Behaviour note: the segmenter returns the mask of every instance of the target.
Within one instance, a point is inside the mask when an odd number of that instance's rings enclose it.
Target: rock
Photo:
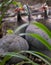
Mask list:
[[[20,37],[16,35],[7,35],[3,37],[0,43],[0,48],[2,48],[6,51],[11,52],[23,50],[28,50],[29,47],[27,41],[21,37]]]
[[[30,48],[30,49],[33,48],[33,50],[37,50],[39,51],[42,50],[40,51],[44,50],[43,51],[48,49],[41,43],[41,42],[34,38],[29,36],[26,36],[26,40],[29,42]],[[51,44],[51,40],[45,32],[44,32],[36,26],[32,24],[31,24],[27,27],[26,32],[27,33],[36,33],[41,36],[46,40],[50,43],[48,44]]]

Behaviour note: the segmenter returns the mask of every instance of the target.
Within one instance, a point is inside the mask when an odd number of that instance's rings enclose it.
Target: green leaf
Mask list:
[[[50,51],[51,49],[51,45],[41,36],[37,34],[33,33],[29,33],[28,35],[33,37],[34,38],[38,39],[41,43],[45,45]]]
[[[41,29],[51,38],[51,33],[48,28],[41,23],[37,22],[32,23],[37,26],[37,27]]]
[[[17,4],[17,2],[16,1],[12,1],[12,4],[16,6]]]
[[[40,65],[36,63],[31,60],[25,56],[21,54],[17,53],[6,53],[8,54],[4,54],[12,57],[14,57],[12,56],[23,59],[24,60],[28,61],[33,65]]]
[[[5,13],[7,10],[9,5],[11,4],[12,0],[7,1],[9,0],[4,0],[0,5],[0,9],[2,13],[2,15],[0,17],[0,26],[2,22],[3,17],[4,19]],[[3,8],[6,4],[7,6],[4,8]]]
[[[13,34],[13,30],[9,30],[11,29],[7,30],[7,34]]]
[[[17,5],[22,8],[23,7],[21,3],[22,2],[13,1],[12,4],[14,4],[16,6]]]
[[[6,55],[0,64],[1,65],[5,65],[6,61],[7,61],[12,57],[7,55]]]
[[[46,59],[49,59],[50,60],[51,59],[45,55],[39,52],[36,52],[36,51],[20,51],[20,53],[28,53],[39,58],[49,65],[51,64]],[[45,57],[44,59],[43,57]],[[38,55],[41,54],[41,55]],[[38,53],[39,53],[39,54]],[[46,57],[47,57],[47,58]],[[46,59],[45,58],[46,58]]]
[[[9,0],[4,4],[8,5],[11,4],[13,0]]]
[[[22,65],[26,63],[31,64],[31,62],[27,61],[23,61],[16,64],[17,65]]]
[[[35,52],[35,54],[37,54],[45,58],[50,61],[51,61],[51,58],[47,56],[42,53],[38,52]]]

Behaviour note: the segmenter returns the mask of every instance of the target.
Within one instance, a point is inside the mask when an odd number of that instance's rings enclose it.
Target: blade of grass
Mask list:
[[[35,54],[37,54],[49,60],[50,62],[51,60],[51,58],[47,56],[42,53],[38,52],[35,52]]]
[[[37,54],[36,55],[36,51],[20,51],[20,53],[28,53],[39,58],[49,65],[51,64],[45,59],[41,56]],[[38,53],[40,53],[39,51]]]
[[[48,34],[48,35],[51,39],[51,33],[47,27],[41,23],[37,22],[32,23],[37,26],[37,27],[41,29],[47,34]]]
[[[6,61],[7,61],[12,57],[7,55],[6,55],[0,64],[1,65],[5,65]]]
[[[33,33],[29,33],[28,35],[32,37],[37,39],[43,44],[50,50],[51,50],[51,45],[41,36],[37,34]]]
[[[20,58],[27,61],[31,62],[32,65],[40,65],[36,63],[31,60],[25,56],[18,53],[7,53],[6,55],[13,57],[13,56],[16,57]]]
[[[26,63],[31,64],[31,62],[27,61],[23,61],[18,63],[15,65],[20,65],[21,64],[22,65]]]

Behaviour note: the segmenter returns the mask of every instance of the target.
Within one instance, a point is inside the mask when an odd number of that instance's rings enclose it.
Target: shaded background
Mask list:
[[[51,6],[51,0],[16,0],[14,1],[19,1],[23,4],[27,4],[27,3],[31,5],[39,3],[45,3],[43,2],[47,1],[47,4]],[[4,1],[5,0],[0,0],[0,3]]]

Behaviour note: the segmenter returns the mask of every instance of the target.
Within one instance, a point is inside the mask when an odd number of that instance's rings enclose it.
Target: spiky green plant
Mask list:
[[[7,10],[12,1],[13,0],[5,0],[1,3],[0,4],[0,9],[1,13],[0,20],[0,26],[2,22],[3,17],[4,19],[5,13]]]
[[[12,1],[13,0],[3,0],[2,4],[1,2],[0,5],[0,13],[1,11],[0,20],[0,37],[1,39],[3,35],[2,28],[2,21],[5,15],[5,13],[7,10]]]
[[[19,2],[14,1],[16,0],[3,0],[0,4],[0,13],[1,11],[0,20],[0,37],[1,39],[3,35],[2,28],[2,24],[3,22],[2,21],[5,15],[5,13],[8,9],[10,4],[12,4],[16,6],[17,5],[20,7],[22,7],[22,4]]]
[[[22,55],[22,53],[28,53],[32,55],[37,57],[40,58],[42,61],[44,61],[46,64],[50,65],[50,62],[49,61],[51,61],[51,58],[50,58],[43,54],[39,52],[36,52],[36,51],[21,51],[16,53],[15,52],[7,53],[2,56],[5,56],[4,59],[0,62],[0,65],[4,65],[6,63],[6,61],[9,61],[10,58],[12,58],[12,57],[17,57],[17,58],[20,58],[22,59],[25,60],[24,62],[22,61],[22,65],[23,63],[29,63],[33,65],[40,65],[34,62],[26,56]],[[17,65],[21,63],[15,64]],[[42,56],[44,56],[42,57]],[[43,58],[43,57],[45,57]],[[45,59],[45,58],[47,58]]]

